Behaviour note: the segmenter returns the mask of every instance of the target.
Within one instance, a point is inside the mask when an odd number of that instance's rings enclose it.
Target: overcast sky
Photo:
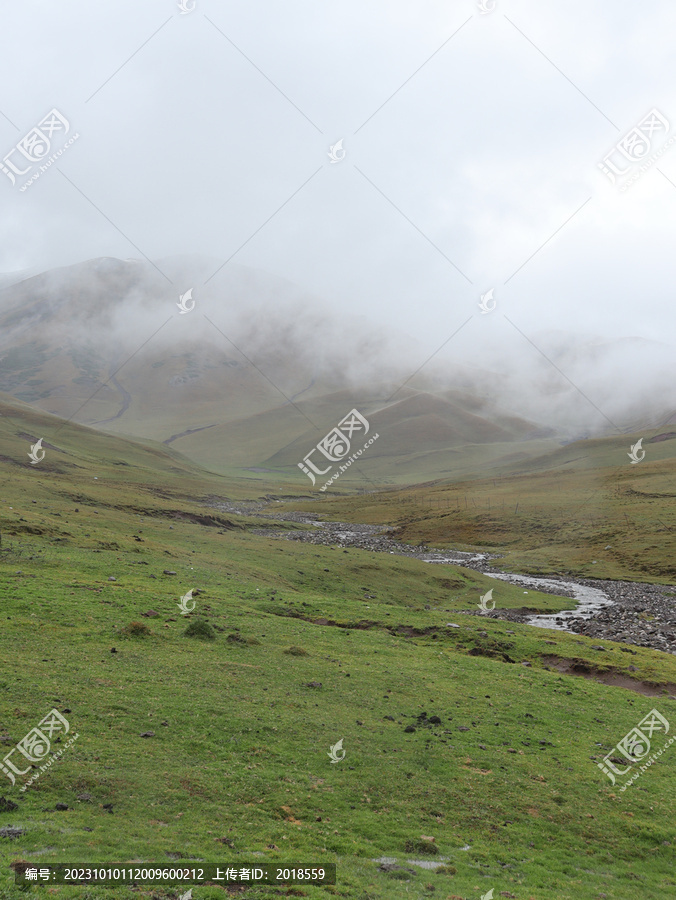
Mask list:
[[[641,164],[615,153],[612,161],[630,171],[613,186],[597,165],[654,108],[660,113],[649,144],[629,143],[630,152],[652,156],[676,133],[676,91],[673,78],[676,5],[666,0],[644,4],[590,0],[485,0],[493,9],[483,15],[476,0],[311,0],[183,0],[192,11],[182,15],[176,0],[67,0],[23,0],[2,6],[0,37],[0,157],[31,166],[13,147],[54,108],[69,121],[69,133],[52,135],[51,155],[77,133],[78,139],[25,191],[19,190],[40,164],[12,182],[0,171],[0,272],[43,269],[99,256],[151,258],[194,253],[264,270],[322,299],[335,316],[366,315],[376,327],[397,328],[431,353],[458,329],[441,357],[489,337],[534,353],[525,339],[550,329],[671,341],[675,317],[676,143],[625,191],[619,189]],[[482,317],[476,303],[491,287],[496,309]],[[345,157],[332,164],[327,151],[341,139]]]

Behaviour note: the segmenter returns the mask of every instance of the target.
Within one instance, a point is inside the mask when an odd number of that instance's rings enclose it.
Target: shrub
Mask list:
[[[211,625],[203,619],[196,619],[187,626],[183,634],[188,637],[193,637],[202,640],[215,640],[216,634]]]
[[[123,633],[133,637],[145,637],[151,634],[151,631],[145,623],[135,621],[130,623],[122,631]]]
[[[439,852],[437,845],[431,841],[417,839],[419,840],[407,840],[405,843],[405,851],[408,853],[415,853],[427,855],[437,855]]]
[[[283,651],[286,654],[296,656],[309,656],[309,652],[300,647],[296,646],[292,646]]]

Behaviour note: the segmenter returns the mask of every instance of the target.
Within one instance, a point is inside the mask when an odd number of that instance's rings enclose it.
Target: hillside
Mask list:
[[[473,390],[463,367],[451,367],[444,378],[419,376],[413,384],[397,390],[411,374],[404,357],[396,366],[386,358],[395,348],[360,322],[336,323],[294,288],[267,275],[238,268],[218,290],[210,285],[195,288],[195,309],[182,315],[177,308],[178,297],[207,266],[162,265],[174,274],[176,288],[146,262],[99,259],[34,276],[0,290],[0,389],[40,409],[105,431],[164,443],[211,470],[226,473],[264,467],[301,485],[304,478],[296,466],[317,441],[356,406],[385,436],[364,465],[367,480],[392,483],[464,469],[457,448],[476,447],[481,458],[492,461],[519,452],[529,457],[555,445],[556,431],[502,410],[488,392]],[[348,474],[345,483],[364,484],[364,477]]]
[[[26,895],[11,886],[9,862],[133,862],[163,865],[192,860],[249,864],[338,864],[338,884],[321,889],[334,896],[390,900],[415,893],[474,898],[489,891],[540,900],[596,899],[601,891],[618,900],[658,897],[672,889],[673,761],[668,753],[626,795],[617,792],[595,764],[655,704],[673,722],[676,664],[667,654],[605,642],[601,658],[591,640],[476,616],[477,599],[496,583],[469,568],[434,566],[403,556],[301,543],[259,532],[262,526],[291,532],[308,526],[288,518],[276,496],[264,497],[260,483],[228,480],[205,472],[163,447],[134,443],[63,422],[3,398],[0,421],[2,530],[0,577],[5,625],[0,633],[0,658],[12,661],[0,700],[0,738],[8,750],[53,707],[79,736],[54,766],[23,790],[5,783],[0,826],[16,836],[0,840],[0,895],[14,899]],[[178,888],[105,888],[110,898],[178,897]],[[542,611],[568,608],[572,601],[530,590],[528,604]],[[318,888],[249,888],[248,897],[308,896]],[[499,587],[501,607],[522,607],[523,590],[507,583]],[[33,467],[24,453],[37,434],[44,435],[45,459]],[[587,667],[588,679],[559,674],[552,658]],[[222,898],[222,887],[204,885],[194,888],[198,900]],[[313,510],[342,515],[341,501],[322,500]],[[196,620],[212,639],[199,640],[184,633]],[[193,590],[194,612],[182,616],[178,601]],[[328,751],[341,740],[345,761],[333,765]],[[605,673],[624,677],[623,689],[601,683]],[[59,896],[83,898],[83,889],[62,887]],[[444,863],[435,871],[421,867],[428,860]]]
[[[386,523],[395,527],[398,538],[412,544],[495,549],[508,555],[499,564],[535,574],[556,573],[598,578],[646,580],[672,584],[676,572],[676,512],[673,486],[676,475],[676,434],[669,429],[575,442],[533,458],[503,461],[490,472],[477,467],[473,474],[364,495],[333,500],[330,505],[332,517],[348,521]],[[646,458],[632,466],[627,451],[641,439]],[[298,508],[314,509],[310,504]]]

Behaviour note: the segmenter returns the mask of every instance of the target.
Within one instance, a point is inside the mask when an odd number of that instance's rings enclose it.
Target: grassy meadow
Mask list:
[[[302,865],[338,864],[336,886],[248,887],[244,897],[331,896],[362,900],[426,897],[478,899],[487,893],[526,900],[658,899],[676,893],[674,869],[676,749],[666,754],[623,794],[595,766],[654,707],[675,722],[676,660],[662,653],[590,640],[473,615],[480,595],[492,587],[500,607],[523,607],[524,590],[465,569],[388,554],[307,544],[253,534],[266,521],[217,511],[215,500],[271,499],[271,510],[304,506],[332,518],[395,524],[407,542],[510,551],[505,563],[530,571],[583,571],[593,526],[569,519],[562,532],[553,530],[554,511],[521,519],[490,510],[445,511],[440,498],[454,500],[459,485],[305,502],[297,486],[210,474],[158,445],[136,444],[51,418],[19,404],[3,404],[0,420],[1,507],[0,746],[5,754],[53,707],[66,716],[79,739],[23,793],[4,778],[0,827],[22,829],[21,836],[0,838],[0,898],[51,895],[64,898],[177,898],[188,886],[15,888],[11,863],[151,863],[162,866],[199,860],[238,866],[267,862]],[[670,463],[656,461],[609,478],[610,489],[595,504],[611,520],[632,508],[637,531],[613,533],[618,558],[595,555],[599,575],[638,573],[647,551],[639,524],[655,515],[651,499],[629,502],[626,491],[666,492]],[[535,505],[572,503],[585,492],[580,478],[564,493],[555,471],[498,481],[507,508],[519,489]],[[635,691],[557,673],[552,657],[633,678]],[[526,604],[543,612],[571,607],[572,601],[529,590]],[[216,900],[229,894],[217,884],[193,887],[193,900]],[[32,467],[25,454],[40,434],[47,457]],[[195,621],[208,624],[204,640],[184,633]],[[179,599],[191,589],[196,607],[182,616]],[[328,751],[341,739],[346,758],[334,765]],[[598,486],[605,476],[603,467],[589,470],[590,484]],[[443,862],[438,870],[412,865],[409,860]],[[380,869],[383,857],[396,860],[397,868]],[[657,544],[667,537],[653,532],[645,541]],[[668,583],[670,571],[650,578]],[[476,483],[475,500],[489,486]]]

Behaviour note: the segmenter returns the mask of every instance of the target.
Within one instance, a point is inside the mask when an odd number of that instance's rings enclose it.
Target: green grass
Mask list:
[[[330,519],[389,524],[397,527],[396,537],[410,544],[485,550],[505,554],[496,566],[532,574],[574,574],[583,577],[673,583],[676,572],[676,510],[674,506],[675,444],[672,440],[646,445],[646,459],[638,465],[630,465],[625,452],[641,435],[580,442],[488,477],[425,484],[420,486],[331,499],[323,510]],[[294,504],[294,508],[318,511],[317,504]]]
[[[65,714],[79,739],[23,793],[6,781],[3,793],[20,808],[0,814],[0,824],[26,829],[18,840],[0,839],[0,897],[19,898],[7,865],[18,858],[35,862],[170,862],[202,860],[238,865],[266,862],[338,865],[336,888],[296,888],[306,896],[331,895],[360,900],[426,896],[476,898],[492,889],[527,900],[663,898],[674,892],[673,862],[676,752],[667,753],[624,794],[615,789],[595,765],[654,705],[673,723],[676,703],[667,696],[676,680],[675,658],[639,648],[631,655],[609,641],[602,655],[584,638],[464,614],[490,586],[499,606],[523,606],[523,590],[465,569],[433,566],[405,557],[273,539],[251,533],[262,521],[226,515],[204,505],[209,496],[260,497],[256,486],[207,475],[176,455],[66,425],[42,465],[16,464],[32,414],[16,406],[0,430],[6,479],[0,487],[2,522],[0,581],[2,596],[0,731],[6,753],[53,707]],[[658,699],[545,669],[551,655],[666,686]],[[106,898],[176,898],[185,888],[106,888]],[[565,608],[571,601],[529,591],[527,604],[545,610]],[[184,633],[198,619],[212,627],[215,640],[195,640]],[[286,888],[250,887],[245,896],[256,899],[287,896]],[[57,897],[98,899],[102,892],[60,886]],[[444,862],[442,874],[408,865],[414,857]],[[194,900],[225,897],[221,887],[194,887]],[[386,874],[373,859],[393,856],[404,869]],[[181,616],[179,599],[192,588],[196,609]],[[342,738],[345,760],[332,765],[328,750]],[[422,855],[432,836],[437,855]],[[145,624],[150,634],[135,634],[134,622]]]

